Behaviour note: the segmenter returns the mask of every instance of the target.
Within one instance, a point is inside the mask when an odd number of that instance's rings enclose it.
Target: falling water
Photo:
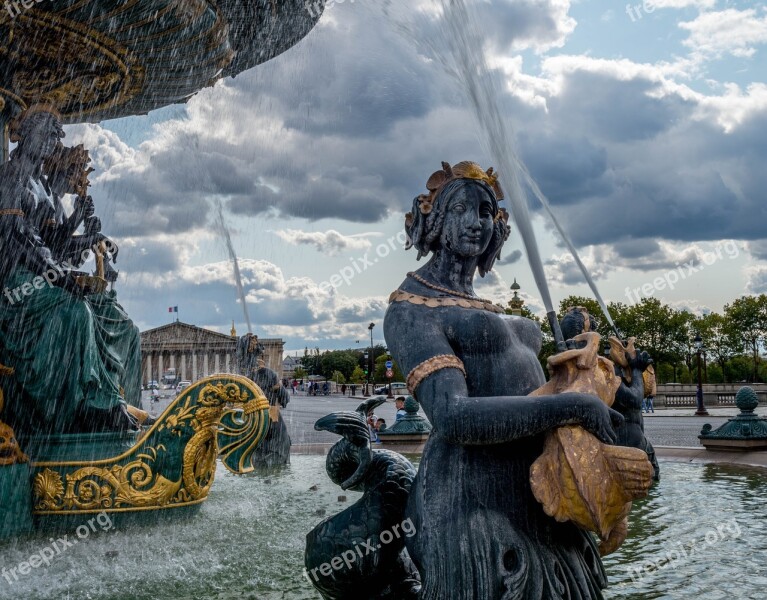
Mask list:
[[[226,245],[233,267],[234,275],[240,301],[242,305],[245,319],[247,324],[248,332],[252,334],[252,327],[244,291],[238,259],[231,240],[231,235],[224,219],[223,210],[223,205],[219,199],[216,203],[217,213],[217,224],[221,235]]]
[[[614,322],[592,278],[569,237],[554,214],[549,202],[515,151],[512,145],[513,136],[506,119],[502,118],[497,99],[501,97],[500,90],[486,63],[482,33],[473,17],[467,9],[464,0],[440,0],[443,13],[442,27],[443,41],[447,46],[454,63],[449,69],[464,87],[469,97],[471,108],[484,134],[482,141],[489,153],[497,163],[502,183],[511,206],[514,219],[525,247],[536,284],[547,312],[551,314],[554,309],[530,215],[525,190],[520,182],[521,177],[542,204],[581,271],[600,305],[610,326],[615,330]]]

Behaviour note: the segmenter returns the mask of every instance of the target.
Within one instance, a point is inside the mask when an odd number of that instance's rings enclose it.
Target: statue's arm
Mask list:
[[[644,396],[644,387],[642,377],[642,372],[638,369],[632,369],[632,381],[629,386],[623,380],[617,391],[615,397],[615,402],[613,406],[616,410],[633,409],[641,409],[642,403]]]
[[[22,195],[28,193],[22,186],[16,186],[3,203],[0,218],[0,238],[3,242],[3,250],[10,256],[18,257],[18,264],[22,264],[36,275],[45,276],[57,285],[74,293],[80,293],[80,289],[72,275],[64,270],[55,260],[49,248],[44,242],[23,211]],[[3,277],[7,276],[7,268],[3,268]]]
[[[654,362],[647,352],[638,351],[633,359],[629,356],[627,356],[632,374],[632,380],[629,386],[623,381],[616,393],[614,407],[619,410],[624,410],[629,409],[640,410],[645,396],[643,373]]]
[[[594,396],[576,393],[534,397],[518,396],[469,397],[466,381],[460,370],[447,368],[435,372],[421,381],[415,393],[434,428],[434,433],[453,443],[463,445],[484,445],[505,443],[536,435],[563,425],[578,424],[595,434],[603,442],[612,443],[616,440],[612,424],[622,422],[622,417]],[[386,341],[395,358],[406,373],[426,360],[442,354],[455,355],[446,336],[432,309],[398,303],[390,306],[384,324]]]

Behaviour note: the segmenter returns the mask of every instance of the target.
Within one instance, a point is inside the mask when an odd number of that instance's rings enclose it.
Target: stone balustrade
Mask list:
[[[751,384],[743,382],[739,383],[717,384],[703,384],[703,398],[705,407],[735,407],[735,395],[740,388],[746,385],[750,386],[756,391],[760,405],[767,405],[767,384]],[[670,408],[683,407],[696,407],[697,384],[664,384],[657,386],[657,392],[654,403],[655,407],[666,407]]]

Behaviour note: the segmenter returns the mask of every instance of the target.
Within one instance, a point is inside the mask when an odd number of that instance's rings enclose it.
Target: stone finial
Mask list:
[[[736,395],[735,402],[736,406],[740,409],[741,413],[748,414],[753,413],[758,405],[758,397],[754,389],[748,386],[744,386],[739,389]]]

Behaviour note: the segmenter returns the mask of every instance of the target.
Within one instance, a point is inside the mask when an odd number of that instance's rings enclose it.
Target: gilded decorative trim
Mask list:
[[[135,446],[115,458],[94,461],[33,463],[33,509],[35,514],[58,515],[97,512],[125,512],[171,508],[197,504],[206,498],[214,479],[218,455],[226,468],[235,473],[252,472],[252,454],[267,433],[269,425],[269,403],[260,388],[247,379],[237,376],[214,376],[202,380],[187,388],[148,431]]]
[[[0,209],[0,216],[19,216],[25,218],[26,216],[24,212],[20,209]]]
[[[408,388],[411,393],[415,394],[418,387],[422,381],[430,375],[440,370],[450,368],[458,369],[466,378],[466,371],[463,363],[456,355],[444,354],[427,359],[411,370],[406,379]]]
[[[437,297],[430,297],[422,296],[403,291],[398,289],[390,295],[389,303],[398,302],[408,302],[412,304],[425,306],[430,308],[443,307],[459,307],[463,308],[484,310],[498,314],[505,314],[505,310],[501,307],[489,302],[480,300],[472,300],[461,298]]]

